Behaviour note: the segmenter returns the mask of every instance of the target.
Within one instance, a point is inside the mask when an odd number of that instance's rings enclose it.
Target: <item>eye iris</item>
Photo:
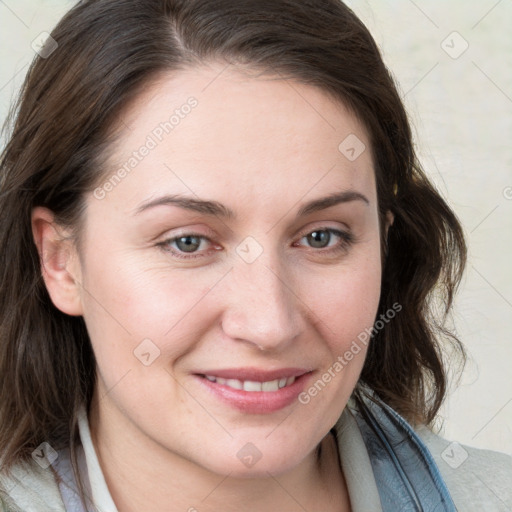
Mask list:
[[[184,236],[176,239],[176,244],[179,249],[184,252],[193,252],[199,248],[200,244],[200,238],[195,236]]]
[[[321,248],[327,246],[330,240],[330,236],[331,236],[330,232],[323,230],[318,230],[320,231],[315,231],[311,233],[307,236],[308,240],[312,247]]]

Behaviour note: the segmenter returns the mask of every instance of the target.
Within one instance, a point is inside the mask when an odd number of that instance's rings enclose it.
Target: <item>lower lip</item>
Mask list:
[[[284,408],[292,404],[305,387],[307,382],[313,373],[311,371],[296,378],[292,384],[274,391],[258,392],[260,391],[251,392],[235,389],[225,385],[221,385],[211,381],[200,375],[195,375],[201,385],[205,386],[206,390],[238,410],[246,413],[259,414],[266,414],[274,412]]]

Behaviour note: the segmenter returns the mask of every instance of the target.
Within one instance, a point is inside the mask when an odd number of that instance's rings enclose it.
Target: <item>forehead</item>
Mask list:
[[[367,190],[374,187],[373,166],[367,131],[354,115],[340,102],[336,102],[319,88],[276,76],[251,76],[232,67],[212,65],[159,75],[121,114],[117,125],[118,137],[108,164],[110,175],[124,166],[123,181],[110,195],[125,202],[154,195],[156,189],[172,187],[176,193],[191,192],[197,195],[220,196],[231,193],[236,183],[238,195],[277,192],[296,200],[314,187],[320,192],[358,187]]]

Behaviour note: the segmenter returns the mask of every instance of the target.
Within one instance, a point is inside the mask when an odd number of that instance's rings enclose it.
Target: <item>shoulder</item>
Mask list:
[[[430,451],[449,490],[457,509],[462,512],[480,512],[484,510],[488,512],[510,512],[512,508],[512,457],[503,453],[487,450],[477,449],[447,440],[436,434],[423,425],[415,430]]]
[[[13,467],[8,475],[0,471],[0,512],[23,512],[44,510],[46,512],[65,512],[65,508],[61,496],[56,478],[50,467],[43,468],[34,461],[19,463]]]

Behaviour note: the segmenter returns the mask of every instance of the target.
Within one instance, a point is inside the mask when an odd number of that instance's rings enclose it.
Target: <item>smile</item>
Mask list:
[[[224,385],[234,389],[242,390],[250,392],[275,392],[282,388],[289,386],[295,382],[296,378],[294,376],[286,378],[286,377],[265,382],[261,382],[246,380],[243,381],[238,379],[228,379],[206,375],[205,378],[220,385]]]
[[[215,373],[221,373],[225,375],[212,375],[213,371],[195,373],[195,378],[206,398],[208,396],[214,399],[222,401],[230,407],[247,414],[267,414],[275,412],[296,403],[299,395],[314,376],[314,371],[302,369],[290,368],[288,369],[278,369],[271,371],[262,371],[251,369],[245,369],[215,370]]]

